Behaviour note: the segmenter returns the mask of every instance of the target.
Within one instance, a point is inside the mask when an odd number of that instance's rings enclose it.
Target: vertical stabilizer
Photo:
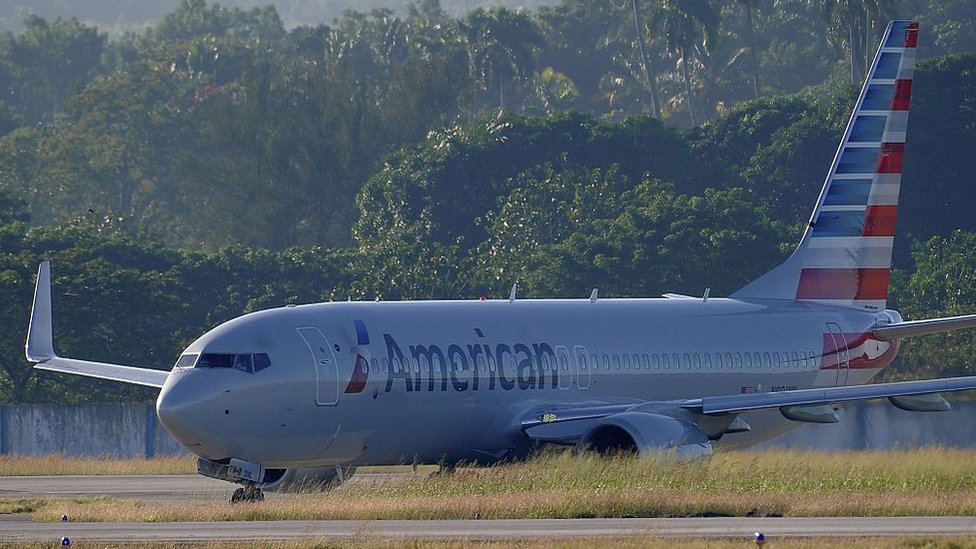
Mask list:
[[[797,249],[784,263],[732,294],[734,298],[797,300],[872,308],[885,308],[886,302],[914,64],[918,23],[913,21],[892,21],[888,26],[866,79],[807,228]]]

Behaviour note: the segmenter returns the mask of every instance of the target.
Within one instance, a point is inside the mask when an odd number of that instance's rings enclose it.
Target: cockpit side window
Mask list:
[[[271,362],[269,356],[264,353],[255,353],[253,356],[253,371],[257,372],[271,366]]]
[[[197,354],[185,354],[180,356],[177,362],[174,367],[177,368],[189,368],[193,367],[199,355]]]
[[[253,373],[251,355],[249,354],[236,354],[235,357],[233,368],[249,373]]]

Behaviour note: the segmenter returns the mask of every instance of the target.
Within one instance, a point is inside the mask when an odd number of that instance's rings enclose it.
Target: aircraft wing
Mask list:
[[[891,340],[930,334],[972,327],[976,327],[976,314],[912,321],[905,321],[894,324],[879,326],[872,329],[872,335],[881,340]]]
[[[920,395],[976,389],[976,376],[959,377],[883,383],[794,390],[776,392],[726,395],[699,398],[686,401],[681,404],[682,408],[694,410],[709,415],[713,414],[732,413],[788,406],[808,406],[869,399]]]
[[[660,421],[688,422],[702,425],[709,421],[701,416],[735,416],[741,413],[765,409],[825,405],[848,401],[917,396],[976,389],[976,376],[961,377],[794,390],[763,393],[735,394],[669,401],[646,401],[637,403],[574,406],[565,404],[535,408],[521,419],[521,428],[530,438],[544,442],[570,443],[578,440],[592,427],[622,415],[636,415],[658,416]],[[725,429],[739,428],[733,423],[727,423]]]
[[[34,364],[34,368],[122,382],[158,388],[162,387],[168,376],[169,372],[153,369],[64,358],[59,357],[54,349],[53,339],[50,270],[50,262],[44,261],[39,267],[33,305],[25,349],[26,359]]]

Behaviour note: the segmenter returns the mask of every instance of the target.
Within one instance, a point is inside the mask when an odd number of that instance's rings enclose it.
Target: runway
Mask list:
[[[680,518],[462,520],[287,521],[143,523],[32,523],[28,515],[8,515],[0,519],[0,541],[33,541],[56,540],[65,535],[73,540],[175,542],[184,541],[225,541],[315,539],[331,540],[372,538],[397,540],[418,539],[497,540],[504,539],[569,539],[644,536],[668,538],[751,538],[754,532],[762,530],[768,538],[809,537],[976,536],[976,517],[790,518]],[[233,485],[198,476],[80,476],[0,477],[0,498],[95,496],[100,495],[146,501],[197,504],[226,500]],[[378,481],[380,476],[362,475],[358,482]],[[267,494],[271,499],[291,497],[283,494]]]
[[[71,540],[185,542],[315,539],[432,539],[436,540],[575,539],[642,536],[668,538],[735,538],[750,539],[754,532],[762,531],[768,539],[781,538],[814,537],[969,536],[976,535],[976,517],[886,517],[882,518],[679,518],[657,519],[567,519],[464,520],[296,521],[145,523],[34,523],[0,521],[0,539],[8,541],[32,541],[55,540],[67,535]]]

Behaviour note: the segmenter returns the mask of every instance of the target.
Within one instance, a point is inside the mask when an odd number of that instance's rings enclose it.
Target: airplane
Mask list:
[[[889,23],[800,243],[784,262],[726,298],[667,295],[661,298],[604,299],[595,291],[583,299],[518,299],[515,286],[508,299],[324,303],[282,307],[245,314],[213,328],[187,347],[169,371],[59,357],[53,344],[50,263],[40,264],[26,344],[26,357],[36,368],[159,388],[156,411],[161,424],[197,458],[200,474],[240,484],[230,500],[263,500],[263,491],[346,477],[358,466],[415,463],[489,463],[527,456],[539,443],[554,443],[601,451],[669,452],[680,460],[710,455],[717,440],[743,446],[764,440],[805,422],[837,423],[840,402],[884,398],[906,411],[942,411],[950,407],[940,393],[976,389],[976,376],[868,384],[896,355],[900,339],[976,326],[976,315],[905,321],[886,301],[918,28],[914,20]]]

